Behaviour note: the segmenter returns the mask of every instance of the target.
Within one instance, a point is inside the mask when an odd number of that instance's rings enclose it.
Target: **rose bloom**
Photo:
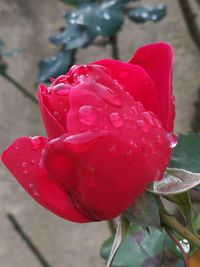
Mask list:
[[[139,48],[128,63],[111,59],[105,59],[84,65],[74,65],[66,75],[62,75],[52,81],[51,86],[40,85],[37,94],[40,110],[48,137],[22,137],[15,140],[2,154],[2,161],[23,187],[37,202],[49,210],[67,220],[81,223],[94,221],[109,220],[117,216],[131,205],[135,200],[145,189],[149,182],[160,180],[169,161],[172,147],[175,141],[173,136],[174,110],[174,102],[171,83],[172,75],[173,49],[169,44],[162,42],[157,42]]]

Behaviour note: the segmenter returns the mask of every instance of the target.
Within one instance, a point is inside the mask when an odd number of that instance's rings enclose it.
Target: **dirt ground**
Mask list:
[[[105,223],[95,223],[83,225],[73,224],[60,219],[42,208],[32,201],[1,164],[0,174],[0,266],[5,267],[37,267],[41,266],[15,231],[8,220],[6,214],[10,213],[14,214],[19,222],[48,260],[52,267],[86,267],[90,266],[97,267],[104,267],[104,262],[99,256],[99,248],[103,240],[108,237],[108,231]],[[176,122],[175,127],[177,133],[189,132],[194,112],[194,103],[197,97],[200,84],[200,59],[199,52],[191,40],[189,36],[180,11],[177,2],[173,0],[147,1],[145,2],[162,2],[168,4],[168,15],[162,22],[155,24],[149,23],[141,25],[132,24],[127,19],[119,38],[121,59],[128,60],[139,45],[158,40],[164,40],[169,42],[174,46],[175,52],[174,77],[174,92],[176,99]],[[53,55],[56,49],[48,43],[47,37],[63,25],[62,13],[67,7],[57,0],[0,0],[0,36],[7,44],[8,50],[17,47],[25,49],[23,53],[8,61],[9,65],[9,73],[33,92],[37,73],[37,63],[42,57]],[[26,99],[10,84],[0,77],[1,88],[0,93],[0,150],[4,149],[15,137],[26,135],[39,135],[44,134],[38,109],[30,101]],[[78,52],[77,62],[81,64],[101,58],[109,57],[109,47],[97,49],[95,46]]]

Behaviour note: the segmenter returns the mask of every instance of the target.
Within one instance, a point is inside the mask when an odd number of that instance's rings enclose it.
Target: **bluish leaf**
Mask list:
[[[136,7],[132,9],[128,12],[128,15],[129,19],[137,23],[143,23],[147,21],[154,21],[154,22],[158,21],[162,19],[166,16],[166,6],[162,4],[158,4],[156,5],[144,5]]]
[[[90,36],[89,35],[85,27],[81,25],[75,24],[69,24],[69,25],[65,30],[54,35],[49,38],[50,42],[54,44],[54,45],[58,45],[60,46],[64,45],[65,49],[67,49],[68,50],[77,48],[86,47],[93,41],[93,38]]]
[[[52,77],[56,77],[60,75],[65,74],[69,69],[73,63],[73,61],[74,51],[72,50],[64,51],[66,50],[60,50],[57,55],[52,57],[46,58],[40,61],[39,65],[39,69],[38,82],[43,82],[50,81],[48,80]]]

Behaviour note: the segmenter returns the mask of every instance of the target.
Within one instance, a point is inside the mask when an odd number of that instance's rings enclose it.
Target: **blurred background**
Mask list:
[[[36,204],[21,188],[1,163],[0,171],[1,182],[0,187],[0,266],[7,267],[17,266],[22,267],[38,267],[43,266],[31,251],[14,228],[7,214],[13,214],[17,221],[52,267],[86,267],[90,266],[97,267],[104,267],[104,262],[99,255],[99,249],[103,241],[108,237],[109,233],[106,223],[94,223],[83,225],[72,223],[62,220]],[[200,130],[200,43],[192,39],[180,6],[180,1],[170,0],[149,1],[139,1],[137,4],[147,3],[157,4],[161,2],[167,6],[167,16],[157,23],[151,21],[146,23],[134,24],[126,17],[122,28],[118,35],[120,59],[126,61],[130,58],[139,45],[160,40],[167,41],[173,45],[175,54],[173,81],[174,93],[176,101],[176,118],[175,127],[176,133],[186,133],[192,130]],[[36,90],[35,86],[38,74],[38,63],[42,58],[52,56],[59,50],[48,41],[49,36],[58,31],[64,24],[62,13],[72,8],[58,0],[0,0],[0,37],[6,44],[6,49],[21,48],[22,52],[14,57],[6,59],[8,66],[7,73],[34,94]],[[1,151],[7,147],[13,139],[19,136],[45,135],[37,106],[14,87],[12,83],[0,74],[0,147]],[[110,57],[110,46],[100,47],[91,45],[86,49],[78,49],[76,56],[76,63],[81,64],[103,58]],[[199,1],[190,0],[191,9],[196,13],[195,22],[200,31],[200,8]]]

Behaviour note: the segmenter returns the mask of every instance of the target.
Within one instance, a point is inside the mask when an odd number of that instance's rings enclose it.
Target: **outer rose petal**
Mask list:
[[[2,160],[6,166],[15,177],[18,181],[23,187],[31,196],[34,199],[41,205],[62,218],[76,222],[88,222],[88,219],[78,212],[71,201],[71,199],[66,192],[56,185],[48,175],[45,170],[39,166],[41,159],[42,150],[46,147],[47,139],[40,137],[31,138],[25,137],[17,139],[3,152],[2,156]]]
[[[117,60],[109,59],[104,59],[91,63],[96,64],[105,67],[112,79],[116,80],[122,86],[124,90],[130,93],[136,101],[140,101],[144,106],[147,111],[152,111],[159,119],[160,115],[160,111],[159,107],[157,91],[155,86],[151,79],[148,75],[141,67]]]
[[[38,89],[37,97],[39,104],[40,110],[45,127],[47,134],[49,138],[55,138],[67,132],[64,126],[58,120],[53,114],[53,113],[55,110],[51,112],[48,108],[44,100],[47,89],[43,84],[41,84]],[[64,107],[63,108],[64,110]]]
[[[152,151],[149,145],[140,142],[137,147],[136,143],[130,144],[128,140],[110,132],[101,132],[95,133],[89,132],[72,136],[63,136],[50,143],[44,155],[44,164],[49,174],[61,188],[69,192],[76,206],[84,216],[94,221],[112,219],[118,215],[132,203],[142,192],[146,188],[147,183],[158,177],[158,168],[162,173],[165,168],[168,160],[170,151],[168,141],[162,137],[162,146],[156,147],[157,151]],[[66,162],[71,162],[70,168],[65,168]],[[148,149],[149,154],[146,153]]]
[[[136,52],[133,57],[129,62],[130,63],[138,65],[142,67],[149,75],[153,81],[156,86],[158,94],[161,113],[161,120],[165,129],[170,132],[174,131],[173,130],[173,124],[175,112],[174,111],[174,101],[172,95],[172,75],[173,53],[173,48],[168,44],[164,42],[156,42],[158,43],[149,44],[139,48]]]

